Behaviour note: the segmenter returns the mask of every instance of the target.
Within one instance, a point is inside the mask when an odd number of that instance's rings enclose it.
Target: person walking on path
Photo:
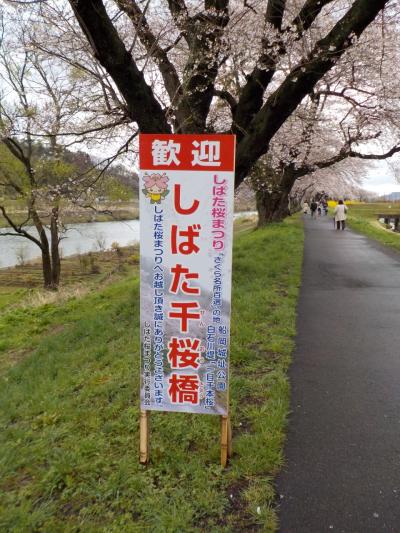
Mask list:
[[[347,217],[347,213],[348,207],[344,204],[343,200],[339,200],[338,204],[335,208],[334,214],[335,218],[336,228],[338,230],[344,230],[345,228],[345,222]]]
[[[311,214],[311,218],[316,218],[316,211],[318,206],[314,199],[310,204]]]
[[[304,202],[303,207],[303,212],[306,216],[309,212],[309,206],[308,202]]]

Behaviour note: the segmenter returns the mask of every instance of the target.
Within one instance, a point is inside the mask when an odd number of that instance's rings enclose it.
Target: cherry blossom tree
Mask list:
[[[396,22],[396,1],[390,0],[269,0],[265,3],[259,0],[240,2],[236,0],[167,0],[154,3],[131,0],[71,0],[67,3],[51,1],[29,4],[36,21],[47,20],[47,40],[40,39],[36,46],[53,53],[99,83],[109,110],[141,132],[162,133],[222,132],[235,134],[237,139],[236,186],[242,182],[259,159],[273,150],[274,137],[304,108],[311,107],[316,98],[346,101],[349,105],[364,89],[365,73],[380,70],[382,64],[376,56],[386,57],[387,50],[376,51],[368,43],[368,28],[380,25],[385,17],[384,27]],[[283,161],[295,170],[300,154],[288,154],[289,161]],[[284,210],[271,205],[266,211],[278,211],[278,216],[266,216],[271,219],[282,217]],[[285,177],[282,195],[287,198],[290,180]],[[353,76],[347,65],[355,61],[359,62]],[[364,56],[359,53],[353,61],[352,50],[363,50]],[[353,140],[348,152],[355,152]]]
[[[376,198],[376,194],[365,190],[362,186],[362,178],[368,170],[370,165],[363,160],[347,160],[332,167],[316,171],[297,180],[296,181],[290,193],[290,207],[292,211],[299,209],[304,201],[310,202],[313,198],[317,198],[322,196],[334,199],[349,199],[363,201],[369,201]]]
[[[92,81],[79,75],[54,56],[46,56],[36,47],[32,47],[32,28],[30,21],[18,16],[14,18],[3,12],[2,46],[0,52],[0,77],[2,90],[0,96],[0,216],[7,223],[7,230],[0,233],[0,238],[9,234],[29,240],[38,246],[41,252],[44,286],[48,289],[56,289],[60,281],[61,266],[59,245],[64,227],[61,221],[61,210],[67,201],[81,207],[93,208],[93,194],[110,160],[101,166],[101,172],[96,172],[89,163],[78,164],[78,154],[73,164],[64,157],[66,149],[98,141],[100,132],[107,135],[111,130],[116,137],[117,120],[106,111],[102,112],[103,95],[95,92]],[[19,210],[18,214],[10,208],[9,197],[18,200]]]
[[[289,196],[298,179],[309,185],[314,182],[320,185],[325,176],[329,181],[330,191],[334,185],[334,176],[337,176],[337,188],[360,183],[362,174],[366,172],[366,162],[387,159],[400,152],[400,139],[390,132],[385,134],[364,120],[343,127],[344,122],[338,124],[336,116],[333,120],[318,113],[305,110],[306,116],[302,116],[301,111],[297,109],[296,116],[291,117],[272,141],[269,154],[260,158],[253,168],[248,181],[255,192],[260,227],[269,222],[282,220],[289,213]],[[383,118],[379,128],[384,129],[385,124]],[[335,106],[336,113],[338,116],[338,110]],[[348,111],[344,110],[348,118]],[[332,114],[331,108],[328,114]]]
[[[335,168],[342,162],[338,170],[338,184],[341,180],[346,163],[349,170],[346,175],[354,175],[362,170],[362,166],[354,164],[355,158],[362,162],[391,158],[400,151],[399,123],[400,117],[400,93],[391,73],[399,66],[398,37],[398,26],[389,27],[382,21],[380,25],[376,24],[367,29],[363,39],[348,52],[345,62],[331,70],[316,86],[313,92],[304,100],[271,141],[268,156],[261,159],[253,169],[251,182],[256,192],[261,224],[282,219],[288,212],[288,195],[296,180],[312,174],[319,183],[323,176],[333,176],[335,172],[320,172],[324,169]],[[368,48],[373,46],[382,52],[368,57]]]

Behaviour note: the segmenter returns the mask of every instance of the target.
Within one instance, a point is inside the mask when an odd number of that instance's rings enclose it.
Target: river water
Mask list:
[[[109,249],[112,243],[116,242],[121,246],[126,246],[138,242],[139,238],[139,220],[99,222],[66,225],[67,230],[62,239],[60,244],[63,257],[83,253],[87,253],[91,251],[97,251],[102,248]],[[13,236],[0,236],[0,268],[12,266],[18,264],[21,252],[25,261],[40,257],[40,250],[38,246],[27,239],[23,237]],[[24,228],[35,237],[37,237],[37,233],[34,228]],[[0,229],[0,234],[7,232],[7,229]]]
[[[121,246],[126,246],[139,242],[139,220],[130,220],[127,221],[98,222],[66,225],[67,230],[62,239],[60,246],[64,257],[77,254],[82,254],[103,249],[109,249],[112,243],[116,242]],[[40,257],[40,249],[33,243],[25,238],[16,236],[0,236],[0,268],[8,267],[17,265],[22,255],[25,262]],[[254,212],[244,212],[235,214],[234,218],[257,214]],[[27,227],[26,230],[36,237],[37,235],[35,228]],[[10,229],[2,228],[0,233],[6,233]]]

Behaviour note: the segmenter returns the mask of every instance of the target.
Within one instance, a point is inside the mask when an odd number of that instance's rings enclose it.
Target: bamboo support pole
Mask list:
[[[228,450],[227,448],[228,459],[232,457],[232,452],[233,454],[232,447],[232,430],[230,416],[228,416]]]
[[[227,466],[228,460],[232,453],[231,441],[231,437],[230,420],[229,415],[221,416],[221,465],[224,469]]]
[[[139,460],[141,464],[147,464],[149,460],[149,426],[150,412],[145,410],[140,410],[140,453]]]

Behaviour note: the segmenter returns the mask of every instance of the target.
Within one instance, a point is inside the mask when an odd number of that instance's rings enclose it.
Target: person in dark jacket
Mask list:
[[[310,205],[311,215],[312,218],[316,218],[316,212],[318,205],[315,201],[316,200],[313,200]]]

